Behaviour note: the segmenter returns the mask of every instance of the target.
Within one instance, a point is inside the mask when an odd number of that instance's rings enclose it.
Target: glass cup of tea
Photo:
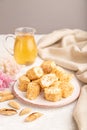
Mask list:
[[[18,64],[26,65],[30,64],[34,62],[37,56],[37,46],[34,38],[35,30],[34,28],[24,27],[19,28],[15,29],[15,35],[7,35],[5,39],[5,48],[10,54],[14,56],[15,59]],[[9,37],[15,38],[14,39],[13,55],[12,53],[10,50],[10,49],[6,44]]]

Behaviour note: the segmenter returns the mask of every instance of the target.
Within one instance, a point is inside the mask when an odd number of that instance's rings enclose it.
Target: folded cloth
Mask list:
[[[76,105],[73,115],[75,119],[75,120],[78,125],[79,130],[87,130],[87,85],[86,85],[83,87],[82,88],[81,94]]]
[[[58,30],[44,36],[38,41],[38,53],[41,58],[45,60],[50,60],[48,59],[54,60],[56,64],[61,66],[67,69],[71,70],[75,72],[77,78],[83,83],[87,83],[87,32],[82,30],[76,29],[70,30],[72,29],[61,29],[63,30]],[[87,87],[86,89],[83,85],[81,92],[82,90],[78,103],[77,101],[77,106],[75,108],[74,117],[77,123],[79,130],[87,130],[87,126],[84,125],[87,125],[83,122],[87,122],[87,101],[86,103],[87,95]],[[85,92],[85,96],[84,94]],[[86,109],[85,107],[86,105]],[[81,111],[81,115],[80,113]]]
[[[47,60],[45,59],[50,59],[54,60],[57,64],[67,69],[68,69],[72,70],[76,72],[76,75],[78,79],[85,83],[87,83],[87,32],[81,30],[73,29],[75,30],[65,29],[63,30],[61,30],[55,31],[41,38],[38,42],[38,51],[39,55],[41,58]]]

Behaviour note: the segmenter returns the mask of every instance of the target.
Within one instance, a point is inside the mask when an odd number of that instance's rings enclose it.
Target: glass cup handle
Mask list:
[[[15,39],[15,36],[11,34],[10,34],[5,37],[5,41],[3,45],[4,45],[5,50],[11,55],[13,56],[14,54],[12,47],[11,49],[10,47],[7,43],[8,38],[12,38]]]

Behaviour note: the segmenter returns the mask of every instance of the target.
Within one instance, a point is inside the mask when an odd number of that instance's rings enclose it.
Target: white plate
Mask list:
[[[13,92],[16,97],[21,101],[24,103],[28,104],[31,105],[29,104],[41,107],[51,107],[49,108],[61,107],[69,104],[75,101],[78,97],[80,93],[80,86],[78,81],[75,76],[74,77],[71,81],[72,85],[73,83],[74,89],[74,90],[71,96],[68,97],[60,100],[61,101],[54,102],[48,101],[44,99],[43,94],[42,92],[35,100],[30,100],[26,98],[26,92],[23,92],[18,89],[18,81],[16,81],[13,87]]]

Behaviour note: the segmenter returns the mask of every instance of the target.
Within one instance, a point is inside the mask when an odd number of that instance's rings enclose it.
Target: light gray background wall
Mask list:
[[[35,27],[37,31],[37,33],[47,33],[52,31],[56,29],[67,28],[77,28],[87,30],[87,0],[0,0],[0,33],[13,33],[15,29],[15,28],[23,26]]]

